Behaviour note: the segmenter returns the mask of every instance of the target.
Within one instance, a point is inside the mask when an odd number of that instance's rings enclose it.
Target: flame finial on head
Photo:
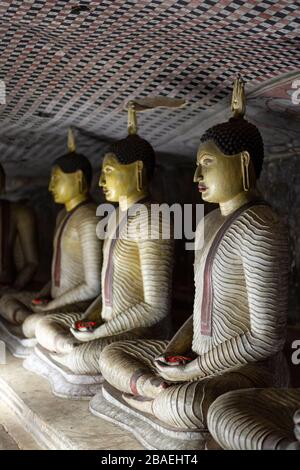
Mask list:
[[[234,82],[232,94],[231,107],[232,112],[234,117],[241,117],[241,118],[245,115],[246,107],[246,103],[244,86],[244,82],[240,74],[239,74],[235,80]]]
[[[71,126],[68,130],[68,139],[67,141],[68,145],[68,149],[69,153],[75,153],[76,151],[76,144],[74,134],[72,129]]]
[[[131,101],[129,101],[127,106],[128,112],[128,126],[127,124],[128,130],[128,135],[136,135],[138,130],[137,121],[137,116],[135,107],[135,103],[132,99]]]
[[[153,97],[132,99],[128,101],[125,105],[124,109],[128,111],[128,135],[137,135],[138,132],[137,115],[138,112],[145,112],[153,110],[157,108],[170,108],[168,109],[177,108],[181,108],[186,105],[186,101],[183,99],[179,99],[170,97],[158,96]]]

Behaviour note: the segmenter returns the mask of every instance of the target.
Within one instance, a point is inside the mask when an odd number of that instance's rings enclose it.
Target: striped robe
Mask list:
[[[51,283],[41,292],[29,292],[23,291],[13,295],[4,295],[0,301],[0,310],[3,317],[9,322],[13,324],[23,323],[22,328],[26,337],[35,337],[35,328],[39,321],[47,314],[58,312],[63,315],[76,311],[82,314],[95,297],[99,294],[102,251],[102,242],[96,237],[96,228],[98,221],[96,214],[96,206],[93,202],[89,202],[75,209],[63,229],[60,247],[58,247],[58,238],[67,213],[64,209],[58,214],[54,242]],[[41,295],[51,295],[51,310],[45,313],[33,313],[31,307],[32,299]],[[60,283],[55,282],[55,267],[58,248],[60,252]]]
[[[170,325],[169,314],[170,309],[173,262],[173,244],[172,229],[168,239],[164,239],[162,234],[169,230],[168,221],[164,220],[161,216],[157,219],[151,217],[151,202],[143,202],[143,211],[130,215],[120,231],[120,238],[114,239],[118,217],[115,221],[111,216],[108,226],[107,233],[103,248],[102,288],[101,299],[96,307],[98,309],[97,320],[101,323],[104,330],[103,337],[86,343],[78,344],[69,352],[64,355],[64,350],[74,339],[69,330],[73,322],[84,318],[76,313],[64,317],[56,315],[52,315],[39,323],[36,333],[37,340],[44,348],[57,353],[52,355],[55,361],[67,367],[76,374],[94,374],[100,372],[99,363],[99,356],[104,347],[113,342],[124,339],[148,338],[146,337],[164,338],[168,337]]]
[[[204,246],[195,252],[195,296],[193,318],[193,335],[191,347],[196,358],[186,366],[187,373],[183,372],[178,384],[161,391],[153,400],[152,409],[155,416],[170,426],[185,429],[203,429],[207,427],[206,418],[209,405],[221,394],[238,388],[265,387],[279,383],[275,371],[281,361],[281,351],[284,345],[287,310],[287,282],[288,274],[287,251],[287,239],[285,229],[269,207],[265,205],[251,207],[238,216],[225,233],[215,253],[212,269],[212,302],[211,307],[212,335],[208,336],[201,333],[201,309],[203,297],[207,293],[203,291],[204,266],[211,245],[222,224],[226,223],[227,218],[222,215],[219,209],[212,212],[205,217]],[[108,346],[100,356],[100,367],[103,375],[108,382],[120,391],[132,394],[132,379],[140,370],[157,380],[159,375],[154,366],[153,359],[164,352],[168,342],[143,341],[135,342],[127,341]]]
[[[208,415],[208,424],[210,432],[214,438],[222,448],[236,450],[270,450],[294,448],[300,450],[300,442],[296,442],[297,437],[300,441],[300,389],[272,389],[265,389],[239,390],[227,393],[216,400],[210,408]]]

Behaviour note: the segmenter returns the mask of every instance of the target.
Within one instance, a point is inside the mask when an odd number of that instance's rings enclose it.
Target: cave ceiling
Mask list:
[[[139,134],[149,140],[157,151],[160,164],[169,165],[181,159],[193,161],[201,134],[207,127],[229,117],[230,94],[234,78],[240,72],[246,83],[248,118],[260,127],[265,140],[267,154],[273,158],[282,158],[300,151],[299,123],[300,107],[296,86],[300,87],[299,58],[299,6],[296,1],[282,0],[249,1],[181,0],[111,0],[95,1],[13,0],[0,2],[1,91],[0,160],[9,174],[28,176],[33,175],[44,176],[48,174],[51,161],[66,151],[67,128],[72,125],[76,135],[78,150],[86,154],[97,167],[109,142],[125,136],[127,115],[123,108],[128,99],[151,97],[159,95],[184,99],[188,102],[183,109],[157,109],[139,115]]]

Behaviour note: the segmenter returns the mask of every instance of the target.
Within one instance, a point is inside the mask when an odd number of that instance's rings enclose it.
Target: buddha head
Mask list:
[[[88,159],[83,155],[76,152],[75,144],[73,134],[69,132],[68,141],[69,152],[55,160],[52,165],[51,177],[49,187],[49,191],[51,192],[56,203],[62,204],[66,204],[70,201],[80,198],[84,198],[88,196],[92,179],[92,167]]]
[[[239,114],[236,105],[236,100],[233,95],[233,106],[234,116],[227,121],[214,126],[207,130],[201,138],[197,156],[197,166],[194,178],[194,182],[198,183],[199,190],[202,194],[203,201],[222,204],[232,199],[239,194],[254,190],[256,186],[256,181],[261,172],[263,162],[264,154],[263,140],[259,131],[253,124],[244,119],[243,115],[245,108],[245,101],[241,94],[243,94],[243,89],[238,88],[242,112]]]
[[[5,191],[6,176],[5,173],[3,166],[0,163],[0,195],[4,193]]]
[[[227,122],[219,124],[207,130],[202,137],[200,146],[197,155],[197,168],[195,173],[194,180],[198,184],[199,190],[202,194],[203,201],[217,203],[223,203],[233,198],[237,195],[255,188],[256,184],[256,180],[259,176],[262,168],[264,154],[262,137],[256,127],[242,118],[232,118]]]
[[[153,174],[155,165],[155,154],[151,145],[136,134],[132,134],[112,144],[109,150],[104,156],[99,185],[102,189],[107,200],[111,202],[120,202],[121,198],[132,199],[139,199],[139,196],[147,195],[148,189],[148,184]]]
[[[49,191],[51,192],[56,203],[64,204],[80,195],[88,195],[92,178],[92,168],[88,159],[83,155],[75,153],[71,154],[70,153],[60,157],[53,162],[49,187]]]

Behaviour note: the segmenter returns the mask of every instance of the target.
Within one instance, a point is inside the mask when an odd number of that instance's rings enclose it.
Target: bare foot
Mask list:
[[[57,334],[57,336],[55,340],[55,349],[57,353],[63,354],[67,354],[73,351],[75,347],[75,346],[78,342],[75,338],[67,335]]]
[[[152,376],[142,375],[137,381],[136,387],[137,389],[138,394],[144,397],[152,399],[156,398],[157,396],[169,386],[161,377],[150,375]]]
[[[22,326],[22,330],[25,337],[29,338],[33,338],[35,337],[36,327],[39,321],[44,318],[45,314],[43,313],[36,313],[28,315],[27,315],[23,322]],[[24,312],[19,312],[24,316]]]
[[[24,311],[24,309],[20,308],[18,308],[14,311],[13,316],[14,320],[16,325],[21,326],[30,315],[30,312]],[[28,337],[32,337],[31,331]],[[25,333],[24,336],[27,336]]]
[[[132,407],[141,411],[145,413],[152,414],[153,414],[152,409],[152,407],[153,399],[149,399],[144,397],[139,396],[135,396],[128,394],[123,394],[122,396],[125,401]]]

